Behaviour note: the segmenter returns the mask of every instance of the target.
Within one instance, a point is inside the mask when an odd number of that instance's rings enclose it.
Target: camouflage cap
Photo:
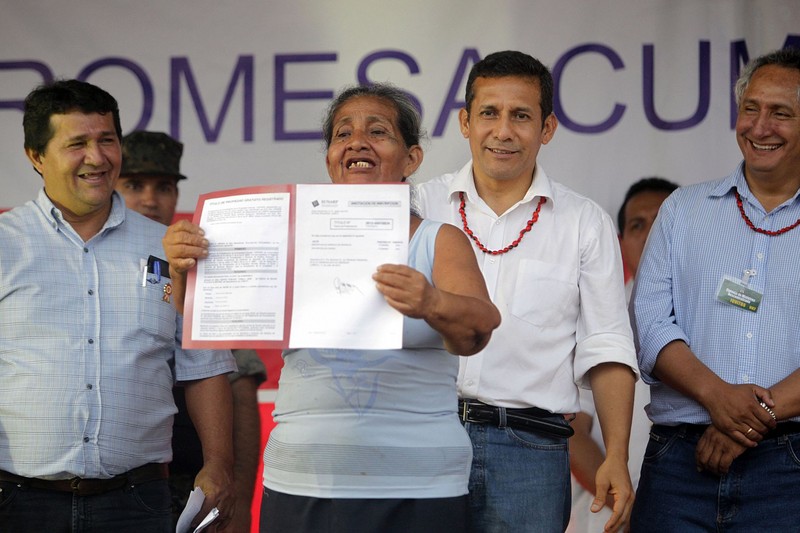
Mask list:
[[[180,160],[183,150],[183,144],[163,132],[135,131],[123,137],[122,142],[122,164],[120,176],[148,175],[155,176],[173,176],[179,179],[187,179],[180,172]]]

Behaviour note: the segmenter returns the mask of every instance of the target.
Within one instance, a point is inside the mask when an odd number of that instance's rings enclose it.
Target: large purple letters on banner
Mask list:
[[[250,55],[241,55],[236,58],[224,97],[215,119],[208,117],[205,104],[188,57],[170,57],[169,118],[170,135],[181,138],[182,112],[193,109],[207,143],[216,143],[235,98],[241,102],[242,124],[242,142],[254,142],[255,84],[256,57]],[[654,64],[657,51],[653,44],[642,44],[642,87],[644,114],[654,128],[662,130],[682,130],[691,128],[702,122],[708,112],[712,95],[710,78],[712,51],[709,41],[698,41],[697,77],[686,74],[687,84],[697,84],[696,109],[687,111],[686,119],[668,120],[660,116],[654,102],[656,74]],[[315,90],[289,91],[293,63],[337,63],[338,57],[334,51],[302,54],[278,54],[274,56],[274,120],[273,141],[293,141],[318,140],[321,136],[319,130],[293,131],[287,128],[287,103],[294,100],[329,100],[334,96],[335,87],[322,87]],[[560,80],[574,58],[586,54],[597,54],[606,59],[613,71],[625,70],[625,65],[620,55],[608,46],[600,43],[588,43],[575,46],[560,56],[553,65],[555,88],[554,111],[562,127],[579,133],[598,134],[608,131],[622,120],[627,106],[607,96],[608,115],[604,120],[591,124],[577,122],[563,105],[559,93]],[[102,69],[115,68],[129,71],[138,82],[142,92],[142,108],[133,129],[147,129],[153,113],[155,99],[167,95],[157,95],[147,71],[131,58],[105,57],[89,63],[76,74],[75,78],[90,81],[91,75]],[[465,104],[458,92],[463,85],[470,67],[482,57],[475,48],[465,48],[448,78],[436,79],[441,84],[443,97],[432,133],[433,137],[442,136],[450,119]],[[368,54],[356,65],[354,82],[366,84],[371,82],[367,72],[372,64],[384,61],[400,62],[410,75],[428,76],[413,56],[400,50],[379,50]],[[44,62],[29,60],[25,61],[0,61],[0,71],[29,76],[33,73],[42,83],[54,80],[53,69]],[[731,88],[750,56],[745,40],[731,41],[728,51]],[[0,110],[23,110],[24,94],[15,98],[0,100]],[[735,125],[736,109],[733,93],[730,89],[730,128]],[[783,46],[800,46],[800,35],[789,34]],[[422,113],[424,105],[415,94],[409,94]],[[186,106],[181,98],[184,86],[191,102]]]

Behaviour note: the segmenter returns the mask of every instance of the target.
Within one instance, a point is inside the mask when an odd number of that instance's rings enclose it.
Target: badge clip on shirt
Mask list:
[[[720,283],[717,293],[717,300],[730,305],[752,312],[757,312],[761,302],[763,294],[748,287],[750,278],[756,275],[755,269],[746,269],[741,280],[731,276],[724,276]]]

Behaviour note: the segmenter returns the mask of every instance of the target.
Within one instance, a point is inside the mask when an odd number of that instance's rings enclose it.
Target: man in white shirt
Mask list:
[[[627,523],[633,498],[627,467],[629,435],[634,383],[638,372],[625,302],[621,257],[613,222],[598,205],[548,178],[536,161],[539,148],[551,140],[558,124],[552,108],[553,81],[547,67],[525,53],[510,51],[493,53],[474,65],[467,80],[466,105],[459,115],[462,134],[469,140],[472,158],[461,170],[418,185],[416,204],[424,217],[456,224],[470,236],[492,300],[501,311],[502,322],[486,349],[470,358],[462,358],[458,381],[461,417],[472,440],[474,456],[470,481],[470,519],[472,531],[564,531],[570,514],[570,483],[567,438],[572,432],[567,420],[579,407],[578,384],[593,388],[608,454],[597,475],[597,499],[593,505],[600,509],[610,493],[616,502],[608,527],[615,529]]]

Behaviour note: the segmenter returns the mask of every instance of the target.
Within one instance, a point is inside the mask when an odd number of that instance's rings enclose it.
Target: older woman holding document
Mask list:
[[[408,265],[380,265],[372,278],[388,303],[404,315],[403,349],[386,350],[303,349],[286,351],[274,415],[277,424],[264,451],[264,489],[260,528],[262,532],[429,532],[465,531],[466,499],[472,446],[456,415],[457,401],[455,385],[459,355],[471,355],[481,350],[500,321],[499,313],[490,300],[467,238],[454,226],[423,220],[411,213]],[[420,116],[405,92],[386,84],[347,88],[331,104],[322,129],[327,147],[326,164],[333,183],[380,183],[405,181],[422,163]],[[202,257],[204,248],[199,228],[185,223],[170,230],[165,245],[172,269],[185,271],[194,265],[194,257]]]

